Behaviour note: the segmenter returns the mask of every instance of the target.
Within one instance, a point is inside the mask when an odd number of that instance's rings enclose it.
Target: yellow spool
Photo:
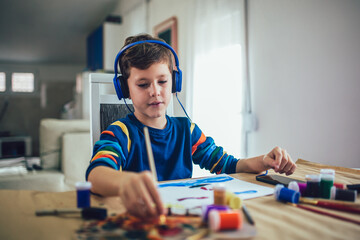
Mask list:
[[[227,190],[226,195],[226,205],[230,207],[232,209],[241,209],[242,205],[242,199],[235,194],[231,192],[228,192]]]

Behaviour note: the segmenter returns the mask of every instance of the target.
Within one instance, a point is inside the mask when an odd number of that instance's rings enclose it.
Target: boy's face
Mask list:
[[[132,100],[135,111],[134,113],[138,120],[145,124],[149,123],[153,120],[161,118],[165,119],[166,110],[171,98],[172,80],[172,76],[166,63],[156,63],[151,65],[148,69],[142,70],[134,67],[130,68],[130,75],[128,79],[129,93]]]

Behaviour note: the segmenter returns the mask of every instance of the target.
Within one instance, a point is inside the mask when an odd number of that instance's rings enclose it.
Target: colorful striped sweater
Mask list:
[[[192,161],[197,164],[213,173],[235,173],[236,167],[237,159],[223,151],[223,148],[215,145],[214,140],[210,137],[206,137],[196,124],[190,122],[187,118],[166,116],[167,122],[165,129],[161,129],[149,128],[151,143],[154,156],[157,174],[159,181],[188,178],[192,178]],[[93,151],[93,155],[86,173],[86,180],[92,169],[98,166],[107,166],[119,171],[123,170],[130,171],[139,172],[150,169],[148,161],[143,132],[144,125],[136,119],[135,114],[129,114],[126,118],[120,119],[111,124],[107,129],[101,133],[100,140],[95,143]]]

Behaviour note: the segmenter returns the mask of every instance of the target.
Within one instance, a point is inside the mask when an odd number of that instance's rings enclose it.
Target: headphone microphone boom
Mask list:
[[[177,55],[175,51],[171,46],[164,42],[157,40],[145,40],[141,41],[138,41],[127,45],[120,50],[115,59],[114,68],[114,72],[115,74],[113,80],[114,86],[119,100],[124,99],[129,97],[129,93],[128,86],[126,82],[126,79],[121,75],[118,76],[118,67],[117,67],[122,55],[126,50],[135,45],[146,43],[154,43],[159,44],[169,49],[172,53],[174,57],[177,70],[173,70],[172,75],[172,93],[176,93],[181,91],[182,83],[182,72],[180,68],[179,67],[179,61]]]

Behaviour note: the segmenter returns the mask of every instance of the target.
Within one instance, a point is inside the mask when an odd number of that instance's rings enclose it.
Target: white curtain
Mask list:
[[[192,53],[194,62],[193,69],[192,104],[192,118],[193,122],[197,123],[205,134],[214,138],[216,144],[222,146],[226,152],[239,158],[245,156],[245,152],[243,122],[243,113],[245,96],[244,92],[245,78],[245,40],[244,1],[238,0],[197,0],[196,2]],[[194,167],[194,177],[204,175],[205,172]]]

